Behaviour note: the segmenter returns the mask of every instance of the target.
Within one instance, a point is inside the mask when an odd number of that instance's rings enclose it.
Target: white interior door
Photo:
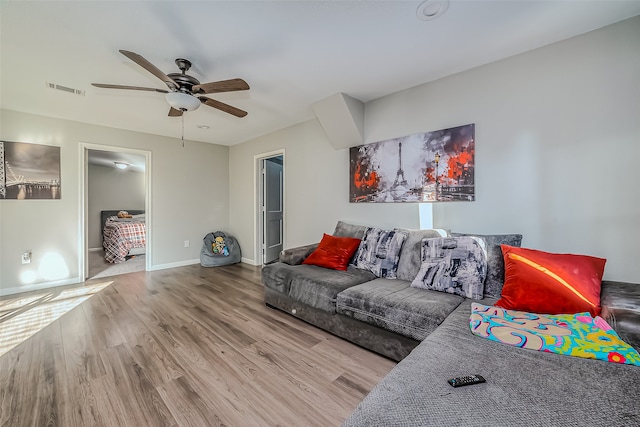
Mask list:
[[[277,259],[283,248],[283,156],[277,156],[263,160],[263,195],[263,264],[266,264]]]

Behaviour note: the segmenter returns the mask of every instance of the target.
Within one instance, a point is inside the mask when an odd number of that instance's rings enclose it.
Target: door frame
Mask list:
[[[78,249],[79,259],[79,274],[81,281],[87,280],[89,271],[88,264],[88,226],[87,222],[88,212],[88,150],[94,150],[134,154],[144,156],[145,160],[145,212],[146,232],[145,271],[150,271],[152,266],[152,227],[148,226],[152,223],[152,215],[151,208],[152,204],[151,161],[151,151],[123,147],[80,142],[79,147],[80,151],[79,156],[79,169],[80,173],[79,182],[79,192],[80,190],[79,204],[80,218],[78,231],[79,235],[79,245]]]
[[[263,265],[263,240],[264,230],[262,216],[261,206],[263,198],[263,184],[262,163],[267,159],[281,156],[283,164],[282,192],[283,218],[283,248],[286,247],[286,177],[286,161],[285,148],[255,155],[254,156],[254,249],[254,265]]]

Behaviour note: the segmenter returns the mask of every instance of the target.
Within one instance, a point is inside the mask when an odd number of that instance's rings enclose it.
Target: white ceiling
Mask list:
[[[224,145],[233,145],[314,117],[311,104],[341,91],[364,102],[576,35],[640,14],[640,1],[452,1],[447,12],[435,21],[421,21],[416,16],[419,1],[44,1],[0,1],[0,64],[0,108],[180,138],[181,119],[167,117],[169,107],[161,93],[100,89],[89,85],[93,82],[141,86],[166,89],[164,83],[119,53],[120,48],[138,53],[166,73],[177,72],[173,59],[183,57],[194,62],[189,74],[204,82],[240,77],[250,83],[250,91],[215,94],[209,96],[249,112],[246,118],[238,118],[205,106],[185,114],[185,138]],[[86,91],[84,97],[46,88],[45,81]],[[211,126],[205,131],[196,125]]]
[[[123,152],[95,150],[88,150],[88,163],[91,165],[97,165],[112,168],[116,168],[115,162],[126,163],[128,166],[125,171],[145,172],[145,156]]]

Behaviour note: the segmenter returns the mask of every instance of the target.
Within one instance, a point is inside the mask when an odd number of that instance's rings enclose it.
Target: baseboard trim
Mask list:
[[[243,257],[241,259],[242,264],[243,263],[245,263],[253,266],[257,266],[260,265],[256,263],[255,260],[250,259]]]
[[[0,288],[0,296],[4,296],[28,292],[50,288],[74,284],[79,284],[83,282],[79,277],[74,277],[76,278],[72,278],[54,281],[44,282],[34,284],[18,286],[7,288]]]
[[[200,259],[191,259],[193,260],[188,260],[171,263],[164,264],[160,264],[152,266],[151,267],[150,271],[162,270],[172,268],[186,266],[200,263]]]

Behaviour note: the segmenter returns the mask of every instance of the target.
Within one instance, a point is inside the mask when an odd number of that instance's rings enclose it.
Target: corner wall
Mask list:
[[[573,252],[608,258],[605,279],[640,282],[640,265],[637,261],[637,243],[640,239],[640,193],[635,176],[640,150],[640,16],[577,37],[369,102],[365,106],[365,142],[369,143],[405,135],[471,123],[476,123],[476,202],[442,203],[434,206],[434,226],[462,232],[493,233],[523,233],[523,246],[553,252]],[[253,155],[285,147],[286,247],[318,241],[323,232],[331,232],[338,219],[384,227],[401,226],[418,228],[418,205],[390,204],[348,204],[348,150],[333,150],[317,121],[309,121],[231,148],[229,161],[232,173],[230,202],[231,228],[238,238],[247,257],[246,247],[253,248]]]
[[[152,175],[152,223],[148,224],[153,234],[151,265],[153,269],[193,263],[198,261],[202,239],[207,232],[227,228],[229,215],[228,194],[229,188],[228,147],[190,141],[182,148],[182,142],[177,139],[4,110],[0,110],[0,139],[12,141],[61,146],[61,200],[0,200],[0,252],[2,256],[0,274],[0,293],[14,292],[81,281],[79,274],[79,220],[81,210],[79,188],[80,173],[79,142],[138,149],[151,151]],[[28,249],[33,251],[32,264],[21,265],[20,254]],[[190,248],[184,248],[183,240],[190,240]]]

